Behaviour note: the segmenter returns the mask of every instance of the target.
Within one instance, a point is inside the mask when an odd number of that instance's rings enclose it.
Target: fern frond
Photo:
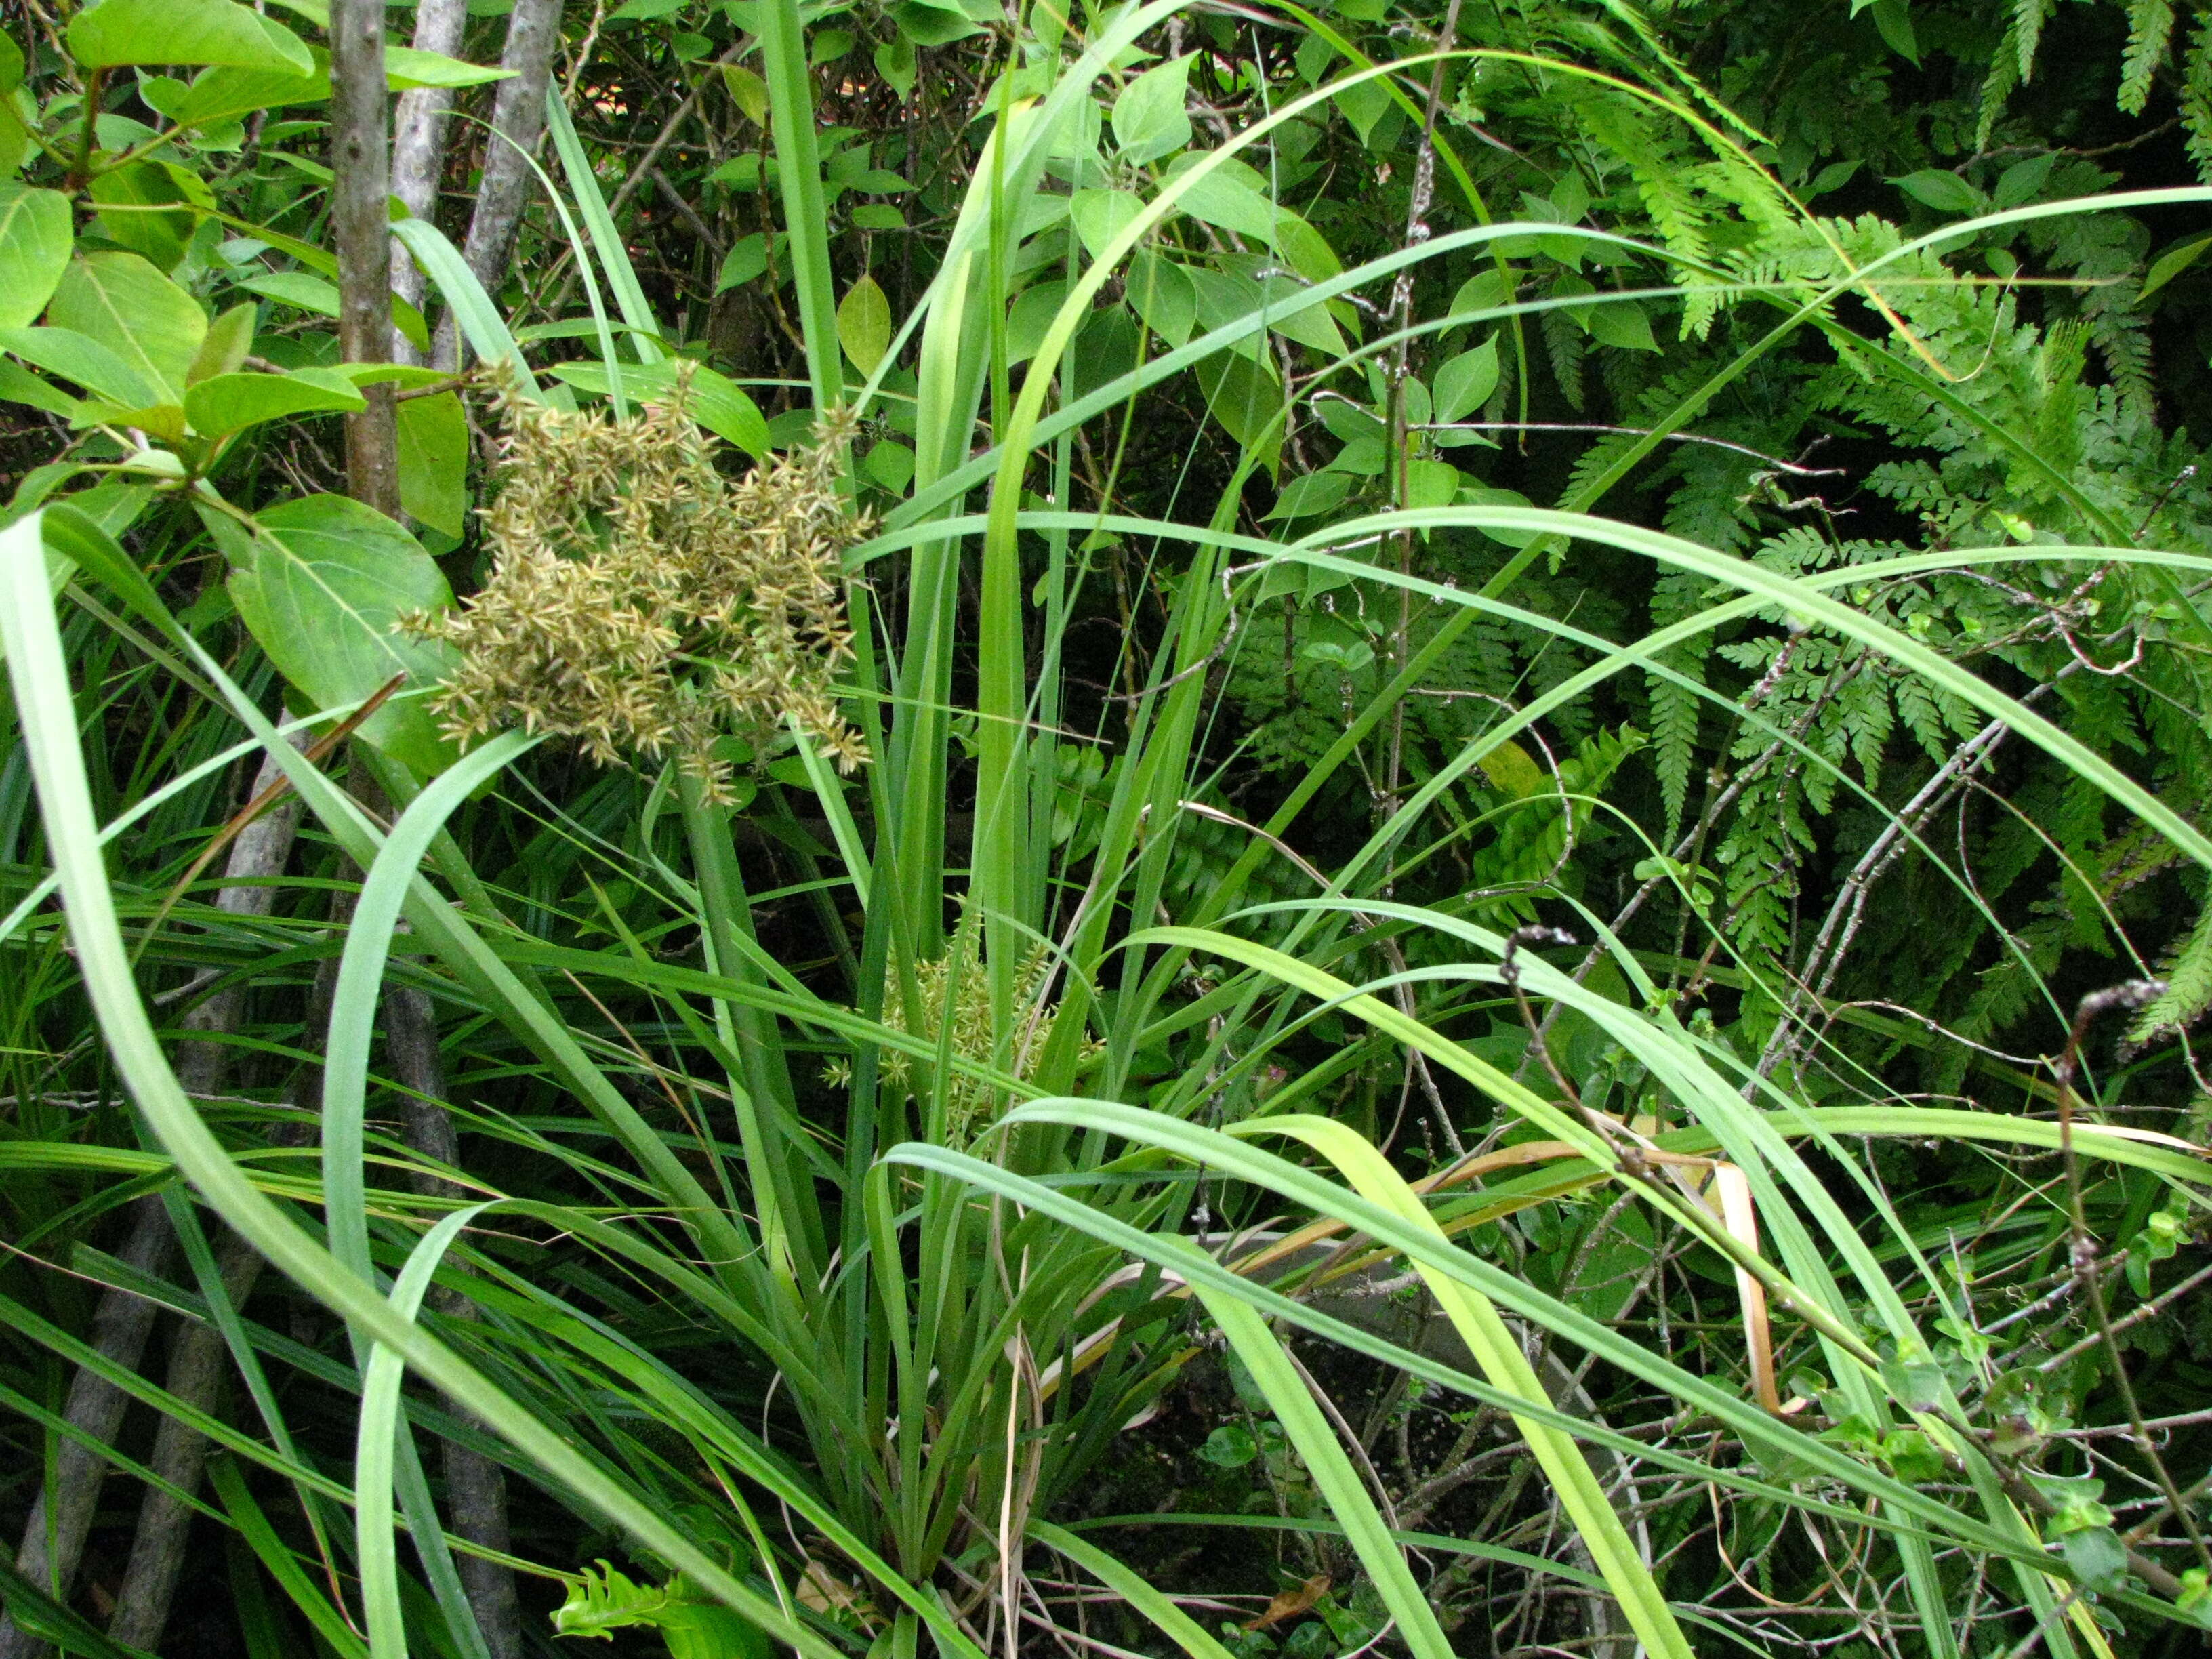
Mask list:
[[[2005,101],[2021,81],[2020,56],[2015,48],[2019,32],[2015,22],[2001,40],[1979,92],[1975,139],[1977,149],[1986,150],[1990,145],[1996,124],[2002,114]]]
[[[2010,32],[2014,54],[2014,65],[2019,81],[2025,82],[2032,78],[2033,62],[2045,22],[2055,10],[2057,0],[2017,0]]]
[[[1663,41],[1638,11],[1626,0],[1601,0],[1607,12],[1626,25],[1649,52],[1667,69],[1674,82],[1721,122],[1755,145],[1772,143],[1727,105],[1713,96]]]
[[[1587,337],[1566,311],[1556,310],[1541,313],[1540,330],[1560,391],[1575,411],[1583,411],[1586,402],[1583,376],[1583,363],[1587,350]]]
[[[2118,106],[2126,114],[2139,115],[2144,109],[2156,70],[2166,61],[2172,33],[2173,10],[2172,0],[2133,0],[2130,7],[2130,36],[2123,58],[2122,76],[2118,98]]]
[[[2201,179],[2212,184],[2212,14],[2198,20],[2185,57],[2179,100],[2180,116],[2185,131],[2187,150]]]

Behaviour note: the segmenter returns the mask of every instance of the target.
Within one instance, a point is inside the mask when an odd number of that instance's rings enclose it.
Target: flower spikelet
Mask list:
[[[980,1066],[991,1066],[995,1057],[990,980],[971,932],[964,932],[955,946],[936,960],[915,964],[914,984],[918,1006],[910,1008],[896,980],[887,1016],[898,1029],[935,1042],[950,1024],[951,1054]],[[1045,1000],[1054,960],[1042,944],[1026,954],[1017,971],[1014,1001],[1020,1012],[1012,1061],[1014,1075],[1026,1078],[1044,1048],[1061,1013],[1060,1002]],[[982,1127],[993,1104],[989,1087],[957,1070],[939,1079],[938,1087],[944,1108],[944,1145],[957,1148],[968,1146]],[[909,1087],[912,1055],[887,1050],[881,1066],[887,1079]],[[1086,1037],[1081,1049],[1085,1060],[1103,1050],[1103,1046]]]
[[[513,725],[574,738],[600,763],[672,754],[718,799],[726,793],[727,769],[713,750],[725,733],[766,749],[788,717],[847,773],[868,760],[865,742],[838,709],[834,679],[852,655],[840,556],[870,528],[839,495],[836,475],[850,424],[825,422],[813,447],[768,462],[733,485],[715,469],[719,444],[684,414],[681,388],[672,400],[630,416],[565,411],[509,393],[498,398],[505,428],[495,498],[483,516],[493,563],[487,584],[460,611],[412,619],[416,632],[457,645],[461,662],[432,702],[449,733],[465,742]]]

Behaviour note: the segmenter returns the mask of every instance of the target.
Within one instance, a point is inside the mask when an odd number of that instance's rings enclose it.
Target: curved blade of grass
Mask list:
[[[1628,1342],[1607,1328],[1498,1270],[1404,1224],[1389,1212],[1289,1163],[1214,1132],[1134,1109],[1084,1097],[1030,1103],[1007,1115],[1098,1127],[1190,1157],[1341,1221],[1400,1254],[1427,1262],[1496,1302],[1719,1419],[1747,1441],[1893,1505],[1941,1537],[2002,1556],[2045,1563],[2033,1550],[1820,1441],[1787,1426],[1711,1382]],[[1142,1231],[1062,1191],[965,1153],[918,1142],[890,1148],[884,1161],[947,1174],[1066,1224],[1185,1279],[1249,1301],[1257,1310],[1508,1412],[1522,1411],[1565,1431],[1674,1469],[1674,1455],[1502,1393],[1476,1378],[1382,1340],[1246,1279],[1176,1235]],[[1831,1512],[1823,1499],[1772,1486],[1746,1472],[1682,1462],[1680,1472],[1698,1481],[1718,1480],[1784,1504]],[[1864,1513],[1836,1508],[1833,1518],[1863,1526]]]
[[[406,912],[417,936],[586,1104],[651,1177],[684,1225],[696,1232],[709,1260],[726,1267],[744,1258],[745,1242],[672,1150],[591,1059],[537,988],[525,984],[505,958],[419,876],[413,885]],[[276,734],[256,703],[177,620],[128,556],[97,526],[64,507],[46,510],[71,531],[67,550],[190,657],[221,691],[233,714],[276,760],[303,800],[349,856],[364,868],[373,866],[382,838],[349,798]]]
[[[785,211],[793,278],[817,412],[825,413],[844,401],[842,358],[836,325],[836,305],[827,241],[828,226],[813,104],[813,84],[798,0],[765,0],[758,13],[763,67],[769,95],[771,128]]]
[[[1193,1659],[1232,1659],[1228,1651],[1213,1636],[1135,1571],[1097,1546],[1058,1526],[1033,1519],[1027,1528],[1028,1535],[1083,1566],[1181,1647]]]
[[[660,343],[660,331],[564,101],[556,86],[547,87],[547,127],[590,238],[640,361],[647,364],[663,361],[666,355]],[[611,343],[602,319],[603,354],[614,374]],[[583,249],[575,248],[580,271]]]
[[[811,1659],[840,1659],[836,1646],[740,1582],[659,1512],[570,1446],[556,1429],[516,1407],[501,1389],[388,1304],[295,1225],[240,1174],[171,1073],[131,979],[98,847],[67,669],[47,588],[37,517],[0,530],[0,636],[5,636],[10,680],[84,980],[109,1048],[131,1095],[183,1173],[224,1218],[283,1272],[370,1338],[387,1344],[421,1375],[499,1434],[555,1480],[730,1607]]]
[[[1311,1393],[1261,1316],[1242,1297],[1197,1285],[1195,1292],[1266,1398],[1333,1516],[1339,1521],[1401,1637],[1418,1659],[1454,1659],[1453,1651],[1406,1559]]]
[[[324,1081],[322,1167],[331,1253],[368,1286],[377,1283],[370,1255],[362,1158],[367,1077],[385,970],[410,890],[434,836],[471,793],[544,739],[510,731],[464,756],[422,792],[393,824],[362,884],[343,955],[331,1003]]]
[[[503,318],[459,253],[435,225],[424,219],[409,218],[393,222],[392,231],[440,291],[471,349],[481,361],[500,364],[532,398],[541,392]]]
[[[1690,1659],[1691,1649],[1671,1610],[1586,1459],[1571,1438],[1531,1419],[1516,1418],[1524,1438],[1622,1610],[1649,1654]],[[1240,1135],[1284,1134],[1300,1140],[1329,1160],[1361,1195],[1394,1212],[1411,1226],[1445,1237],[1422,1200],[1376,1148],[1347,1126],[1312,1115],[1268,1116],[1233,1127]],[[1519,1343],[1487,1299],[1424,1267],[1416,1269],[1493,1385],[1532,1402],[1549,1399]]]
[[[407,1659],[407,1645],[397,1561],[393,1504],[394,1451],[399,1432],[400,1389],[405,1367],[402,1356],[380,1342],[370,1345],[358,1418],[356,1477],[357,1554],[371,1659]],[[461,1231],[497,1200],[472,1205],[442,1219],[414,1247],[397,1279],[387,1302],[395,1317],[412,1323],[440,1261]]]

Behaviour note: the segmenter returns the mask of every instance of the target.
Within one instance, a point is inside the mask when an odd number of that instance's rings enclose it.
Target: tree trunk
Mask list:
[[[445,160],[447,133],[455,97],[451,88],[425,87],[402,92],[396,104],[392,156],[392,192],[412,216],[428,219],[434,213]],[[460,54],[466,17],[466,0],[419,0],[412,45],[416,49],[450,56]],[[419,309],[427,289],[424,276],[403,251],[396,250],[390,277],[393,292]],[[391,349],[398,361],[420,363],[424,356],[394,330]]]
[[[17,1569],[62,1601],[69,1600],[106,1468],[104,1460],[73,1439],[59,1447],[53,1486],[34,1500],[17,1558]],[[267,916],[277,891],[265,882],[282,872],[289,859],[301,812],[297,799],[287,798],[241,831],[231,846],[216,908],[235,916]],[[112,1288],[102,1294],[93,1320],[92,1344],[103,1358],[128,1370],[138,1368],[158,1313],[155,1304],[134,1292]],[[165,1275],[173,1257],[174,1234],[160,1199],[149,1196],[130,1206],[130,1230],[118,1256],[128,1267],[151,1278]],[[128,1402],[125,1393],[88,1370],[77,1372],[64,1409],[64,1420],[102,1443],[113,1443]],[[204,1039],[180,1045],[175,1069],[188,1094],[214,1093],[227,1073],[231,1049],[222,1042]],[[244,1012],[244,990],[233,987],[208,998],[184,1016],[185,1028],[216,1037],[236,1030]],[[46,1644],[0,1616],[0,1659],[29,1659],[47,1651]],[[272,758],[264,762],[246,799],[255,799],[283,775]]]
[[[391,354],[391,246],[388,200],[391,185],[381,0],[334,0],[331,12],[332,89],[330,151],[333,169],[331,210],[340,289],[339,335],[342,354],[349,362],[388,362]],[[394,387],[388,383],[362,388],[368,408],[345,418],[349,494],[396,519],[399,514]]]
[[[535,179],[532,161],[544,134],[547,92],[562,21],[562,0],[515,0],[501,64],[517,73],[498,83],[476,204],[462,252],[466,264],[489,292],[497,289]],[[457,368],[462,361],[456,323],[450,308],[441,323],[433,360],[441,368]]]

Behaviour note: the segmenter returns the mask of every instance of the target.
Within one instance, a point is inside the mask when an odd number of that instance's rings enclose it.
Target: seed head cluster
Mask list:
[[[726,796],[729,767],[714,751],[724,734],[766,748],[788,717],[847,773],[869,759],[863,738],[842,715],[834,696],[834,677],[852,655],[852,635],[843,609],[841,555],[869,529],[838,493],[836,474],[849,430],[826,422],[812,447],[764,463],[740,483],[727,483],[714,465],[719,444],[684,413],[682,392],[626,419],[605,412],[568,412],[507,392],[496,400],[505,428],[495,498],[483,516],[493,564],[484,588],[459,611],[414,618],[416,631],[457,645],[461,662],[432,702],[449,733],[465,742],[514,725],[575,738],[601,764],[671,754],[717,799]]]
[[[991,1066],[995,1058],[989,977],[971,932],[963,932],[961,941],[936,960],[916,964],[914,969],[915,1006],[911,1008],[895,979],[887,1018],[897,1029],[936,1043],[950,1025],[951,1055],[980,1066]],[[1025,1078],[1041,1055],[1062,1010],[1060,1003],[1043,1000],[1053,962],[1042,945],[1024,957],[1018,971],[1014,1005],[1023,1011],[1011,1059],[1014,1075]],[[935,1080],[944,1109],[945,1146],[968,1146],[984,1126],[993,1103],[988,1086],[956,1069]],[[886,1050],[880,1066],[886,1081],[909,1088],[916,1057],[898,1050]],[[849,1067],[841,1060],[824,1069],[824,1080],[841,1088],[850,1083]],[[1081,1048],[1085,1060],[1103,1051],[1103,1045],[1087,1037]]]

